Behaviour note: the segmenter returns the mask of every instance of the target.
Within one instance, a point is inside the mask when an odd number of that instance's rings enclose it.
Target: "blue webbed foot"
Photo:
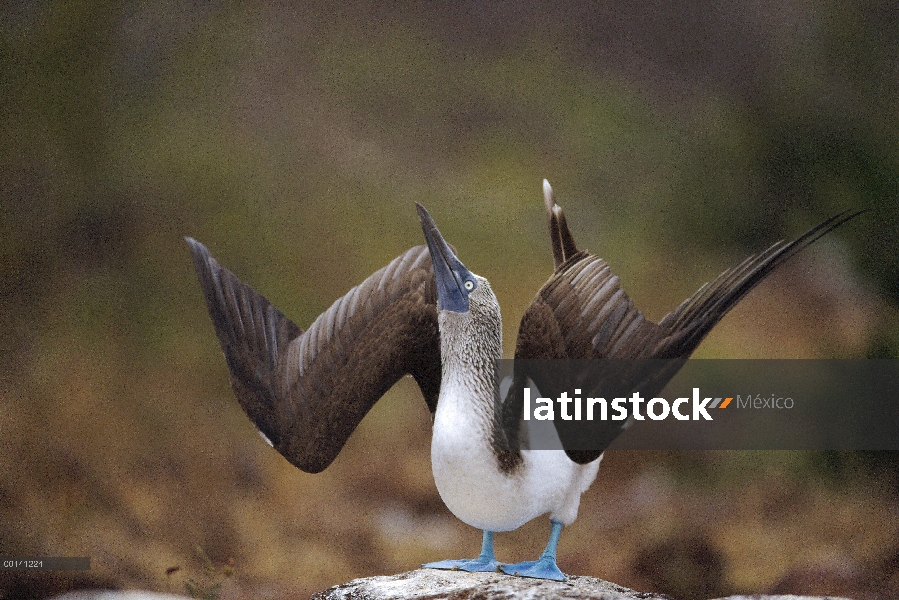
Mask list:
[[[506,565],[502,567],[502,571],[510,575],[545,579],[559,581],[565,581],[565,576],[558,567],[556,563],[556,548],[563,525],[559,522],[551,520],[551,531],[549,540],[546,548],[538,560]]]
[[[554,557],[542,557],[536,561],[530,561],[506,565],[502,567],[502,571],[510,575],[561,581],[565,581],[565,576],[558,567]]]
[[[424,564],[423,568],[450,570],[461,570],[469,572],[497,572],[503,565],[492,558],[487,558],[479,557],[474,559],[446,560]]]
[[[474,559],[446,560],[424,564],[424,568],[451,570],[461,570],[469,572],[498,572],[503,565],[495,560],[493,542],[493,532],[485,530],[483,534],[482,548],[480,556]]]

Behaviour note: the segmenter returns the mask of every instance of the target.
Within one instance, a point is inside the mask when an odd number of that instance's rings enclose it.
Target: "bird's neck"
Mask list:
[[[502,333],[499,315],[479,315],[468,313],[441,312],[439,316],[442,367],[441,393],[437,412],[443,408],[468,414],[478,422],[479,427],[488,431],[492,427],[495,406],[494,393],[496,378],[496,362],[502,355]]]
[[[466,316],[453,313],[440,314],[442,372],[441,389],[435,416],[432,444],[432,460],[443,465],[456,463],[465,465],[480,461],[484,464],[493,464],[500,472],[511,474],[521,465],[522,457],[516,435],[510,436],[503,426],[501,404],[497,396],[496,361],[502,356],[501,323],[498,312],[485,318],[466,320]]]

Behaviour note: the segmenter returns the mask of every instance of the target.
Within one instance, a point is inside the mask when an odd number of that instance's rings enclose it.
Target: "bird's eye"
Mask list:
[[[469,292],[473,290],[475,286],[474,282],[470,280],[468,280],[464,282],[464,288]]]

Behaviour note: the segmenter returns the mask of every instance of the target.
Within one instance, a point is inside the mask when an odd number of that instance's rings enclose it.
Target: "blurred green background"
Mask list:
[[[415,385],[403,381],[374,409],[333,466],[319,476],[303,475],[261,441],[231,395],[225,366],[182,237],[190,234],[303,327],[351,287],[422,238],[413,202],[425,204],[468,267],[491,280],[505,312],[505,347],[510,355],[519,317],[552,268],[540,184],[550,179],[580,245],[606,258],[646,315],[656,320],[720,271],[780,238],[791,237],[845,207],[871,211],[820,242],[748,297],[715,331],[697,353],[706,357],[898,357],[899,347],[899,10],[894,2],[674,2],[562,3],[522,2],[299,3],[256,4],[157,2],[6,2],[0,8],[0,555],[89,555],[90,573],[0,573],[0,597],[34,597],[86,585],[138,587],[227,598],[293,598],[360,576],[404,572],[424,561],[476,554],[480,534],[456,520],[441,503],[429,471],[429,417]],[[764,591],[845,594],[863,598],[899,596],[899,511],[896,457],[889,453],[660,453],[611,451],[559,550],[561,569],[686,598]],[[496,539],[499,559],[514,561],[538,555],[548,528],[542,519]]]

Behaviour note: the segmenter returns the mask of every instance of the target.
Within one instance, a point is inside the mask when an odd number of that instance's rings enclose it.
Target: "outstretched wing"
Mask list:
[[[317,318],[305,333],[262,296],[222,266],[201,243],[187,237],[206,303],[230,370],[232,387],[240,404],[259,429],[286,459],[306,472],[320,472],[333,461],[354,429],[379,398],[402,376],[410,373],[416,380],[432,413],[436,408],[441,375],[435,289],[432,262],[426,246],[413,247],[346,294]]]
[[[708,333],[743,297],[779,266],[822,236],[864,211],[847,211],[830,218],[789,243],[777,242],[766,250],[752,256],[704,286],[657,324],[645,318],[619,285],[619,279],[602,259],[576,248],[561,208],[555,204],[551,188],[545,183],[546,204],[556,270],[535,297],[521,321],[516,348],[515,359],[682,359],[671,361],[658,361],[658,368],[648,369],[644,366],[636,370],[629,383],[626,375],[611,383],[611,387],[632,383],[647,395],[660,392]],[[597,429],[599,438],[591,441],[596,451],[567,451],[572,460],[583,464],[596,459],[621,431],[619,422],[611,422]],[[556,419],[557,428],[566,428],[566,423]]]

